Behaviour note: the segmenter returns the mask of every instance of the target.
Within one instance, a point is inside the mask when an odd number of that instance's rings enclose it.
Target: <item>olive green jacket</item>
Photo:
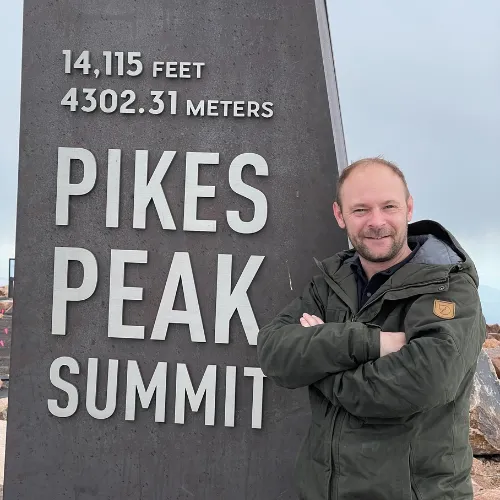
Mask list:
[[[259,332],[257,347],[259,362],[264,374],[280,386],[293,389],[308,386],[312,418],[309,430],[298,457],[296,475],[300,500],[471,500],[473,496],[470,476],[472,453],[469,444],[469,399],[478,356],[486,336],[486,329],[477,289],[478,277],[474,264],[453,236],[435,221],[421,221],[409,225],[408,239],[422,244],[412,260],[394,273],[384,285],[358,311],[356,279],[349,263],[356,255],[353,249],[344,251],[318,264],[322,274],[313,278],[302,294]],[[407,344],[399,351],[380,358],[380,331],[405,331]],[[304,312],[319,316],[326,324],[304,328],[298,320]]]

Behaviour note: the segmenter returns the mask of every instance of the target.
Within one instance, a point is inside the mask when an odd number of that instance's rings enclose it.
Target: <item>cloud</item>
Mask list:
[[[480,279],[480,284],[500,289],[500,267],[498,264],[498,250],[500,247],[500,231],[496,230],[492,230],[483,235],[479,238],[471,238],[465,235],[461,238],[458,234],[456,238],[461,239],[461,243],[474,262],[475,262]]]

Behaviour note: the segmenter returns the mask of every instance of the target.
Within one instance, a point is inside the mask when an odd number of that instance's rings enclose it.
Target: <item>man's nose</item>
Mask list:
[[[384,215],[381,209],[376,208],[370,211],[370,218],[368,222],[369,225],[373,227],[377,227],[378,228],[384,226],[386,223]]]

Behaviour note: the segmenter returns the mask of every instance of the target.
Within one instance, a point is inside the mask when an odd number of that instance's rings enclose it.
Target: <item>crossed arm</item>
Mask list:
[[[380,327],[357,322],[341,323],[324,323],[324,293],[326,289],[319,283],[313,280],[300,296],[282,310],[280,314],[260,330],[257,339],[257,352],[260,366],[266,376],[279,385],[288,388],[295,388],[308,386],[330,375],[352,369],[369,360],[378,358],[380,354]],[[322,319],[321,323],[305,329],[299,321],[305,310]]]
[[[325,323],[321,308],[308,292],[292,304],[269,325],[261,330],[258,341],[259,360],[264,373],[278,384],[290,388],[314,385],[334,404],[343,406],[350,413],[361,418],[388,418],[407,417],[453,400],[465,374],[473,368],[485,337],[484,321],[476,288],[461,275],[453,275],[447,292],[440,293],[439,299],[455,302],[457,313],[455,319],[445,320],[432,315],[434,295],[424,295],[417,298],[408,311],[404,326],[409,343],[401,343],[402,332],[390,333],[362,323]]]
[[[406,336],[404,332],[390,332],[380,331],[380,358],[391,353],[399,351],[406,343]],[[317,316],[304,313],[300,318],[300,324],[304,327],[309,327],[324,324],[323,320]]]

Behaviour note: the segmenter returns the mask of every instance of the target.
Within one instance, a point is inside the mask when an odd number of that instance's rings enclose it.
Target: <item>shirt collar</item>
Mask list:
[[[415,255],[419,249],[421,245],[417,242],[413,242],[409,244],[412,251],[405,259],[384,270],[377,273],[376,274],[391,276],[399,269],[411,260]],[[362,277],[366,280],[366,274],[362,266],[359,255],[356,251],[354,256],[350,260],[349,265],[350,263],[351,268],[357,275]]]

